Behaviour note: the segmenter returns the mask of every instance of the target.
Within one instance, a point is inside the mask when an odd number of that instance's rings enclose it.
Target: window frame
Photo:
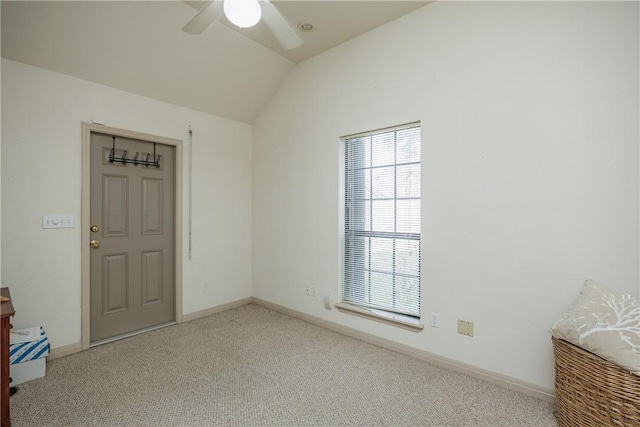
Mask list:
[[[421,152],[421,123],[418,121],[405,124],[341,137],[342,190],[341,195],[342,214],[341,219],[341,237],[342,241],[341,262],[341,303],[336,304],[337,308],[353,314],[401,326],[411,330],[420,330],[425,326],[420,322],[421,316],[421,232],[397,232],[397,221],[398,181],[397,168],[416,164],[422,169],[421,154],[417,160],[398,163],[398,149],[397,132],[409,129],[418,128],[418,142]],[[354,282],[354,277],[348,278],[349,274],[355,274],[358,269],[349,267],[349,256],[353,256],[354,249],[349,242],[350,237],[389,239],[392,243],[392,272],[387,272],[392,278],[394,288],[391,292],[393,296],[395,306],[395,298],[398,293],[395,289],[396,277],[408,275],[396,270],[396,240],[417,241],[418,255],[417,274],[412,277],[417,280],[417,298],[411,299],[417,308],[411,312],[406,312],[390,306],[384,306],[373,304],[347,296],[348,281]],[[393,132],[393,162],[380,167],[393,168],[394,202],[393,218],[395,231],[376,231],[372,226],[370,230],[353,226],[349,211],[357,202],[367,200],[365,196],[360,199],[353,197],[353,172],[375,169],[371,160],[369,166],[355,167],[349,167],[354,163],[350,160],[355,155],[360,155],[363,149],[352,150],[350,144],[355,142],[359,138],[373,138],[378,135],[382,135]],[[417,200],[420,208],[421,190],[416,197],[405,197],[406,200]],[[366,180],[364,176],[358,180],[360,190],[366,186]],[[364,292],[372,286],[363,280],[362,287]],[[366,218],[363,213],[359,218]],[[373,184],[369,184],[371,191]],[[374,200],[371,194],[370,201]],[[369,260],[371,256],[368,252]]]

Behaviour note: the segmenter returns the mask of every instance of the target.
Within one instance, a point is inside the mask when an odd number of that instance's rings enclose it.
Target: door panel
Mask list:
[[[128,181],[127,176],[103,175],[103,199],[102,203],[103,211],[103,235],[111,237],[123,237],[127,235],[128,225]]]
[[[99,247],[90,250],[90,342],[98,341],[175,320],[175,251],[174,247],[175,169],[175,147],[156,144],[156,154],[161,155],[160,167],[146,166],[144,161],[148,153],[153,158],[153,143],[121,137],[116,138],[115,162],[109,162],[109,156],[113,143],[112,136],[91,132],[91,225],[98,225],[98,231],[90,233],[91,239],[99,241]],[[127,159],[133,159],[138,152],[138,164],[118,162],[126,152]]]
[[[142,235],[157,234],[162,234],[163,219],[162,217],[164,201],[163,198],[163,181],[158,179],[143,178],[142,184],[143,182],[142,213]]]
[[[142,288],[142,304],[147,305],[159,303],[162,303],[163,299],[163,277],[162,273],[164,269],[163,262],[163,255],[162,251],[150,251],[142,253],[142,276],[141,280]]]
[[[103,306],[102,314],[105,315],[127,310],[129,298],[128,297],[129,286],[128,279],[128,263],[126,254],[112,254],[114,255],[103,256],[103,270],[101,287]]]

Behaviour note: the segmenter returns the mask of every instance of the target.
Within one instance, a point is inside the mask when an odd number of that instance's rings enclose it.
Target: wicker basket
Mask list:
[[[555,358],[555,387],[558,424],[561,427],[610,426],[640,426],[640,377],[633,374],[610,362],[564,340],[552,338]]]

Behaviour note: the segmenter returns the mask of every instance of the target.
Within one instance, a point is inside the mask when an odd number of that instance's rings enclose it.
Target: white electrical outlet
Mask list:
[[[311,289],[311,296],[313,297],[317,297],[317,288],[314,286],[312,286]]]
[[[306,286],[305,290],[305,294],[308,296],[311,296],[311,289],[312,287],[310,286]]]
[[[208,283],[205,279],[205,281],[203,281],[203,291],[208,291]]]
[[[440,326],[440,322],[439,313],[433,312],[431,312],[430,315],[430,326],[432,327],[439,328]]]

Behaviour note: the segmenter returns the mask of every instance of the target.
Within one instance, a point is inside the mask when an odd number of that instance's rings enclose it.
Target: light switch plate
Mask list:
[[[42,229],[63,228],[74,228],[74,215],[56,215],[48,214],[42,216]]]

